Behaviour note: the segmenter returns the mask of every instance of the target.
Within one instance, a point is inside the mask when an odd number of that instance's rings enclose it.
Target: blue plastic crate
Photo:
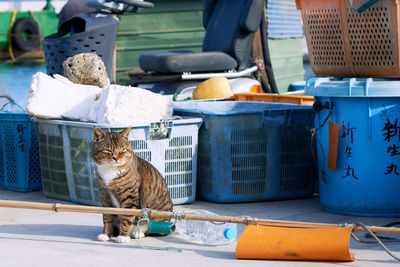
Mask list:
[[[31,117],[22,113],[0,113],[0,188],[9,190],[20,191],[32,191],[41,189],[41,175],[38,142],[33,123],[31,121]]]
[[[310,130],[313,126],[312,107],[290,104],[250,102],[235,102],[231,101],[203,102],[192,101],[188,102],[175,103],[174,109],[175,115],[203,117],[204,122],[199,131],[198,188],[198,196],[203,199],[214,202],[228,203],[233,202],[246,202],[307,197],[313,195],[315,186],[315,173],[311,150],[311,137]]]

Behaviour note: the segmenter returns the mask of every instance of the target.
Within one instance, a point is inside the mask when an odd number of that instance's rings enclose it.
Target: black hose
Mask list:
[[[261,22],[260,31],[262,46],[265,70],[267,75],[270,87],[271,92],[277,94],[279,94],[279,90],[278,90],[273,72],[269,50],[268,45],[267,39],[266,35],[267,31],[265,23],[265,18],[264,14],[263,14]]]
[[[262,88],[265,93],[272,93],[271,89],[268,84],[262,76],[260,75],[261,82]]]

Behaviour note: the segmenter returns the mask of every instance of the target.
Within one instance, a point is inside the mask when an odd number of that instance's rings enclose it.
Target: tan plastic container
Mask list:
[[[400,78],[399,45],[399,2],[392,0],[380,0],[364,11],[360,13],[351,8],[348,0],[296,0],[297,8],[301,10],[304,27],[304,31],[307,42],[311,67],[314,73],[318,76],[353,77],[377,77]],[[368,0],[353,0],[353,6],[358,8]]]

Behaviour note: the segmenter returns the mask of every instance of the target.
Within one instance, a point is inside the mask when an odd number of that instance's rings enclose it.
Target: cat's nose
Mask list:
[[[117,161],[119,157],[117,156],[119,155],[113,154],[113,160]]]

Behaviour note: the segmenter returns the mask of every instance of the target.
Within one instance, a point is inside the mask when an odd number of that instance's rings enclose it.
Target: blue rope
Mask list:
[[[352,0],[349,0],[350,5],[352,9],[360,13],[364,12],[366,10],[376,3],[378,1],[380,0],[369,0],[365,2],[358,8],[355,8],[353,5]]]
[[[22,113],[25,113],[25,111],[20,105],[13,101],[9,101],[0,108],[0,112],[11,112],[5,109],[9,104],[17,106],[20,110],[21,108]]]

